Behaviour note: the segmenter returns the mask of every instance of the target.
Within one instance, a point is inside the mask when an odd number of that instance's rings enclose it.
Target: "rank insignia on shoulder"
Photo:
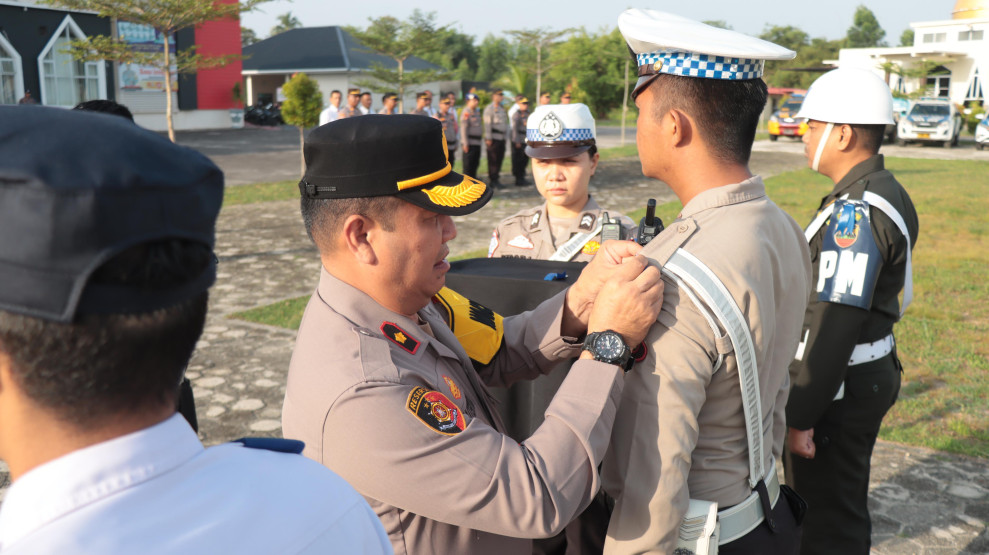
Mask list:
[[[529,226],[530,230],[535,229],[538,225],[540,221],[541,217],[541,212],[536,212],[532,217],[530,221]]]
[[[582,254],[591,255],[595,255],[598,251],[600,247],[600,243],[596,241],[588,241],[581,250]]]
[[[446,383],[450,389],[451,393],[455,399],[459,399],[463,396],[459,388],[456,384],[449,376],[443,375],[443,379]]]
[[[429,428],[444,435],[455,435],[461,432],[466,428],[467,422],[460,408],[439,391],[429,390],[423,387],[415,387],[411,392],[407,401],[407,409]]]
[[[516,248],[525,249],[533,249],[534,245],[531,240],[527,237],[523,235],[518,235],[507,243],[508,245]]]
[[[420,342],[415,339],[396,324],[389,322],[383,322],[380,328],[384,335],[393,342],[401,347],[410,354],[415,354],[420,346]]]
[[[596,216],[591,213],[586,213],[581,216],[579,225],[579,229],[586,231],[590,231],[594,228],[594,224],[596,220]]]

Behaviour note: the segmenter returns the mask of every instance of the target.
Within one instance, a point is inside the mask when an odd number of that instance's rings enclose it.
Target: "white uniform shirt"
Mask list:
[[[319,113],[319,125],[323,125],[330,122],[335,121],[338,117],[339,108],[335,106],[331,105]]]
[[[0,552],[4,555],[49,553],[154,554],[393,553],[380,521],[360,495],[335,473],[299,455],[247,448],[236,442],[205,449],[183,418],[176,414],[158,425],[73,452],[30,470],[11,486],[0,509]]]

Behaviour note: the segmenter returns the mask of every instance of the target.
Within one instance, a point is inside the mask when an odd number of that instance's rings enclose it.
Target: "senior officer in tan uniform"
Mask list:
[[[532,159],[533,175],[537,189],[546,201],[542,205],[521,211],[502,221],[495,229],[489,244],[488,257],[500,257],[587,262],[593,258],[600,246],[604,211],[588,193],[589,182],[596,170],[599,157],[596,145],[596,126],[589,109],[583,104],[539,106],[527,120],[525,153]],[[619,221],[624,229],[626,238],[633,238],[635,226],[632,220],[616,212],[608,212],[610,220]]]
[[[748,171],[751,146],[768,91],[761,77],[764,59],[792,59],[794,53],[777,45],[666,13],[649,10],[628,10],[619,17],[619,28],[637,60],[640,77],[632,94],[639,109],[638,138],[643,174],[666,182],[684,205],[680,215],[641,251],[664,267],[664,277],[676,265],[695,268],[689,280],[682,277],[667,281],[662,312],[646,338],[648,354],[635,373],[630,374],[602,473],[606,491],[616,498],[605,553],[649,552],[670,553],[683,545],[680,528],[691,499],[718,503],[720,527],[719,553],[793,554],[799,541],[798,514],[790,508],[792,491],[781,491],[773,464],[782,451],[785,428],[783,417],[788,390],[788,365],[796,349],[810,281],[809,252],[799,225],[768,198],[762,180]],[[706,300],[705,292],[717,292],[725,302],[718,306]],[[729,318],[712,318],[721,309]],[[748,401],[743,409],[743,390]]]
[[[323,267],[317,289],[305,311],[290,368],[283,417],[284,435],[306,441],[304,454],[337,471],[365,496],[381,519],[397,553],[523,553],[532,547],[526,537],[546,536],[561,530],[591,499],[599,487],[596,468],[603,455],[630,354],[628,344],[636,344],[657,316],[662,294],[658,271],[633,255],[638,246],[628,242],[609,242],[572,287],[524,315],[505,319],[442,288],[448,268],[446,243],[457,234],[451,216],[472,213],[490,200],[490,189],[482,182],[451,172],[440,122],[432,118],[400,116],[344,120],[315,129],[306,140],[307,173],[301,182],[303,219],[320,252]],[[538,374],[582,349],[574,338],[589,331],[581,358],[572,369],[542,427],[521,444],[506,436],[485,385],[506,384]]]
[[[488,166],[489,184],[493,187],[501,187],[499,175],[506,151],[506,139],[508,135],[510,121],[507,113],[502,104],[504,96],[502,89],[495,89],[492,93],[492,101],[483,111],[483,135],[486,151]]]

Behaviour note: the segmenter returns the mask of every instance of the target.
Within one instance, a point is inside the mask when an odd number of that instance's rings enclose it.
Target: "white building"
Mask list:
[[[893,91],[908,94],[920,91],[923,96],[946,98],[959,105],[985,104],[986,81],[989,77],[989,8],[987,0],[957,0],[950,20],[910,23],[915,35],[913,46],[888,48],[841,49],[837,66],[870,69],[886,79]],[[912,75],[925,63],[930,64],[926,78]]]

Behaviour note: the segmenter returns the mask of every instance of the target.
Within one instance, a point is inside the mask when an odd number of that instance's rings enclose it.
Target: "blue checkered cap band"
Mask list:
[[[526,141],[531,142],[565,142],[586,141],[593,140],[594,136],[590,128],[578,129],[564,129],[559,137],[548,138],[541,134],[538,129],[526,129]]]
[[[750,80],[762,77],[764,66],[764,60],[754,59],[734,58],[680,51],[657,51],[637,55],[638,67],[648,66],[653,69],[648,73],[660,73],[690,77],[729,80]],[[657,68],[657,62],[662,64]]]

